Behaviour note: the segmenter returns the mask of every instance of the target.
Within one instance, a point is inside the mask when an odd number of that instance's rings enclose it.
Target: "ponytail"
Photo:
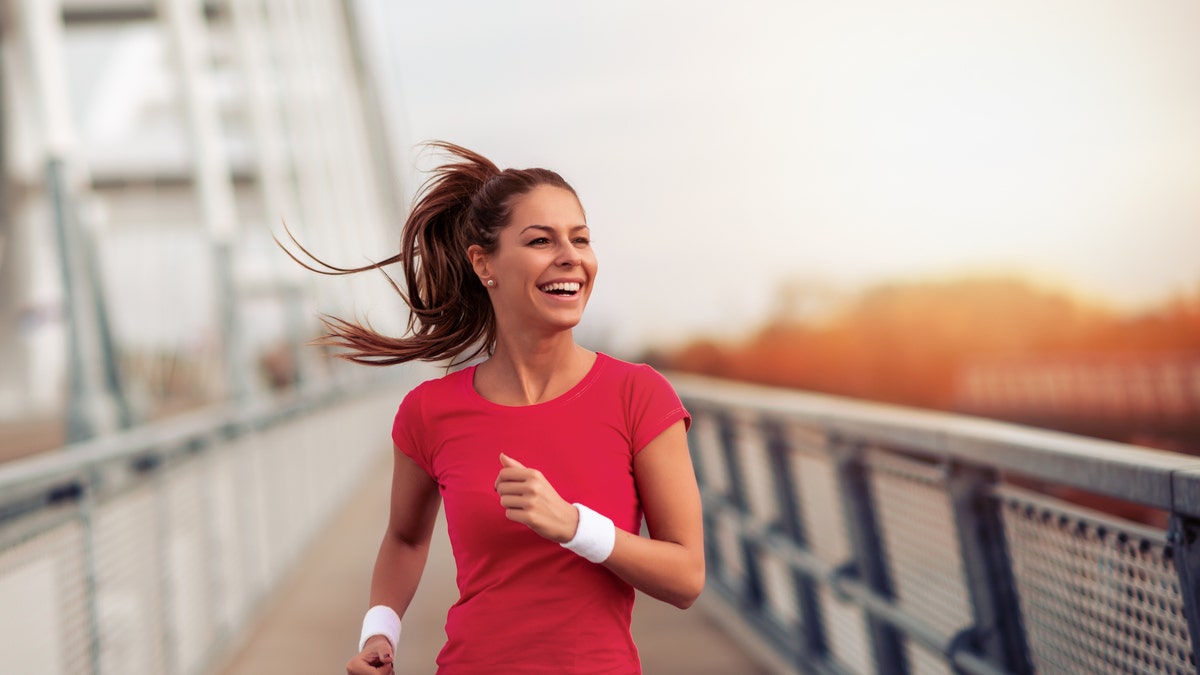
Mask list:
[[[414,360],[433,361],[456,358],[458,363],[493,352],[496,340],[496,319],[488,294],[476,275],[466,252],[470,245],[479,245],[489,254],[496,249],[500,230],[507,226],[514,199],[541,185],[551,185],[576,193],[558,173],[544,169],[501,169],[480,154],[450,143],[435,141],[425,145],[444,151],[456,159],[435,169],[419,191],[402,232],[400,253],[382,261],[356,268],[341,268],[326,263],[289,238],[316,267],[284,249],[293,260],[312,271],[333,276],[379,269],[399,261],[403,269],[405,285],[402,290],[389,275],[387,280],[410,308],[406,337],[387,337],[357,322],[326,315],[321,318],[326,334],[314,340],[314,344],[342,348],[335,356],[361,364],[379,366],[399,364]]]

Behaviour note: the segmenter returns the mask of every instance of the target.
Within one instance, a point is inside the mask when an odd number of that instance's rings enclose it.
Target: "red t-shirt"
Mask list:
[[[599,353],[592,368],[580,382],[557,399],[529,406],[503,406],[484,399],[473,389],[474,366],[419,385],[408,394],[398,410],[393,429],[393,442],[437,481],[445,507],[449,536],[457,567],[458,600],[449,610],[446,623],[447,642],[437,660],[442,675],[513,673],[532,674],[640,674],[638,654],[629,630],[635,589],[602,566],[593,564],[506,517],[494,488],[501,451],[531,468],[539,469],[566,501],[582,503],[612,519],[617,527],[636,534],[640,531],[642,514],[633,474],[633,456],[675,422],[691,419],[668,381],[649,366],[630,364]]]

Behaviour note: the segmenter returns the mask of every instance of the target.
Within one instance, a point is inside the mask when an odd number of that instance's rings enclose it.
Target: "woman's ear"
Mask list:
[[[481,245],[473,244],[468,247],[467,252],[468,257],[473,269],[478,277],[483,279],[491,276],[490,267],[490,257]]]

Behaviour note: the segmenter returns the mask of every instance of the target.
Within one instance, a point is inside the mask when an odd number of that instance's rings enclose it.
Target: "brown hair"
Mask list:
[[[332,275],[342,275],[377,269],[399,262],[404,272],[405,290],[388,278],[410,309],[406,336],[398,338],[382,335],[359,323],[330,316],[321,317],[327,333],[313,343],[345,349],[335,356],[361,364],[383,366],[417,360],[434,361],[458,357],[473,348],[463,361],[494,351],[497,324],[489,296],[476,275],[466,253],[469,246],[478,245],[490,253],[496,249],[499,231],[507,225],[515,199],[539,186],[548,185],[576,192],[558,173],[541,168],[500,170],[490,160],[472,151],[450,143],[435,141],[424,145],[447,152],[457,160],[437,167],[419,190],[403,229],[400,253],[382,261],[355,268],[340,268],[321,261],[292,238],[292,243],[318,267],[310,265],[285,249],[291,258],[311,271]]]

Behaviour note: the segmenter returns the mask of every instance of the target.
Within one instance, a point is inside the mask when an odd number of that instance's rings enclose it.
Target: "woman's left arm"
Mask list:
[[[617,528],[613,551],[603,564],[633,586],[651,596],[681,608],[687,608],[698,598],[704,586],[705,572],[701,502],[688,447],[683,420],[675,423],[644,447],[634,458],[634,475],[650,537],[646,538]]]
[[[616,528],[613,548],[602,564],[634,587],[653,597],[685,609],[696,600],[704,586],[705,571],[701,501],[688,449],[684,422],[680,419],[635,454],[633,466],[635,480],[650,538]],[[575,507],[562,499],[541,473],[501,453],[501,469],[495,481],[495,489],[509,519],[526,525],[543,537],[562,543],[573,539],[579,524],[579,515]]]

